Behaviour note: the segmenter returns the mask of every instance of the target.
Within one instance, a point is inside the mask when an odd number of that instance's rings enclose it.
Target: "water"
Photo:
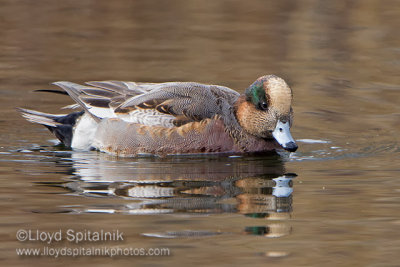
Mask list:
[[[400,8],[397,1],[284,1],[267,3],[263,1],[60,1],[20,1],[2,0],[0,12],[0,79],[1,117],[0,121],[1,265],[31,265],[50,266],[78,263],[84,265],[171,265],[194,264],[198,265],[345,266],[398,266],[400,245],[399,147],[400,109],[398,101],[400,63],[400,38],[398,34]],[[284,77],[293,88],[295,121],[292,133],[300,147],[296,153],[254,157],[213,156],[121,159],[96,152],[74,152],[54,146],[54,139],[46,130],[25,121],[14,111],[15,106],[60,113],[59,107],[73,103],[68,97],[32,92],[37,89],[49,89],[52,81],[125,80],[156,82],[177,80],[205,82],[229,86],[241,92],[259,76],[271,73]],[[171,256],[121,256],[110,258],[105,256],[55,257],[16,256],[16,248],[42,248],[46,246],[52,249],[66,247],[168,248]],[[66,231],[123,231],[124,240],[76,243],[66,240]],[[63,241],[48,244],[43,241],[17,242],[17,229],[51,232],[62,231]]]

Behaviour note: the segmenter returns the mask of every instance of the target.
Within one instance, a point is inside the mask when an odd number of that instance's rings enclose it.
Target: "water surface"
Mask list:
[[[262,1],[51,1],[2,0],[0,12],[0,81],[1,117],[0,121],[1,257],[2,264],[52,266],[65,264],[122,265],[180,265],[184,264],[300,266],[397,266],[399,262],[400,236],[399,136],[400,112],[398,101],[400,63],[400,38],[398,34],[400,8],[397,1],[284,1],[269,3]],[[15,106],[62,114],[59,107],[73,103],[68,97],[32,92],[37,89],[50,89],[53,81],[125,80],[149,82],[174,81],[194,81],[225,85],[241,92],[259,76],[272,73],[285,78],[293,89],[295,120],[292,132],[300,147],[295,153],[280,152],[274,155],[233,157],[217,156],[121,159],[97,152],[70,151],[54,145],[54,139],[47,130],[24,121],[15,111]],[[17,229],[30,229],[50,232],[71,230],[80,231],[118,230],[124,233],[124,242],[87,242],[79,246],[112,246],[140,248],[169,248],[170,256],[68,257],[18,257],[15,248],[43,248],[47,243],[39,241],[17,242]],[[65,241],[48,245],[53,248],[75,245]]]

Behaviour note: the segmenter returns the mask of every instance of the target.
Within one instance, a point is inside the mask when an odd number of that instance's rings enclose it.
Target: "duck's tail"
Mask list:
[[[84,111],[76,112],[69,114],[62,114],[58,115],[45,113],[27,109],[17,108],[17,110],[21,113],[24,118],[31,122],[43,125],[47,128],[66,146],[70,147],[71,145],[73,133],[73,128],[78,120],[84,113]]]

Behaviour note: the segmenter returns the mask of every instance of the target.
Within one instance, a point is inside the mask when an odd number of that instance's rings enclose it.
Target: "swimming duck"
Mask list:
[[[292,100],[292,91],[284,80],[274,75],[267,75],[259,78],[245,90],[242,95],[228,87],[187,82],[144,83],[116,81],[94,81],[81,85],[70,82],[54,82],[65,91],[43,90],[67,94],[76,102],[75,107],[80,107],[82,111],[60,116],[21,108],[19,110],[28,121],[46,126],[65,146],[81,150],[94,149],[120,156],[135,156],[143,154],[165,155],[172,154],[209,153],[247,153],[271,151],[281,148],[291,152],[296,151],[298,147],[291,135],[290,130],[293,121]]]

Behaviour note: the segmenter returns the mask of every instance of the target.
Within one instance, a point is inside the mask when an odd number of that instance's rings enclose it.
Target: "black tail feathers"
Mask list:
[[[37,123],[43,125],[49,129],[65,146],[70,147],[71,145],[73,134],[73,128],[78,120],[84,113],[84,111],[76,112],[71,113],[66,115],[58,115],[50,114],[22,108],[16,108],[21,113],[24,118],[33,123]]]

